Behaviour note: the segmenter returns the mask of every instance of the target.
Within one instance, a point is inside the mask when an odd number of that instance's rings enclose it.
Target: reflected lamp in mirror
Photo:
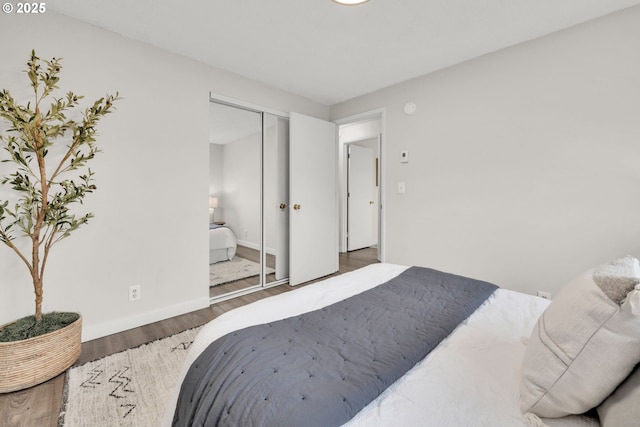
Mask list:
[[[209,220],[210,224],[214,223],[214,214],[215,210],[218,206],[218,198],[214,197],[210,197],[209,200]]]

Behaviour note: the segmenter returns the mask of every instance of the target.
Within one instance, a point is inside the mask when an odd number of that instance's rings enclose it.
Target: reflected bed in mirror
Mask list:
[[[212,223],[209,228],[209,264],[214,264],[223,261],[228,261],[232,260],[236,252],[237,244],[237,238],[231,229],[221,224]]]

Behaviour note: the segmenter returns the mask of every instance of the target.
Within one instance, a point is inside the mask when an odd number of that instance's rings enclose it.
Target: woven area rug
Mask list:
[[[59,427],[155,427],[160,425],[166,410],[166,404],[176,384],[189,348],[200,328],[194,328],[166,338],[119,353],[73,368],[67,373],[65,389],[65,402],[60,418]]]
[[[215,286],[234,281],[259,275],[260,271],[260,265],[247,259],[236,256],[232,260],[219,262],[214,264],[210,264],[210,286]],[[275,272],[272,268],[267,268],[267,274]]]

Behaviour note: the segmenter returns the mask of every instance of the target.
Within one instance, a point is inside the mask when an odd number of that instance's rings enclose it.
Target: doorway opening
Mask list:
[[[378,261],[384,261],[384,222],[383,159],[383,138],[384,110],[378,110],[339,120],[339,153],[341,194],[340,201],[340,252],[348,252],[375,247]]]

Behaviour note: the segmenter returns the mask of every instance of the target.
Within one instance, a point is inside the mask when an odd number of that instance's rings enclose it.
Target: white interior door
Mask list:
[[[338,268],[337,139],[336,124],[296,113],[291,113],[290,118],[290,274],[290,285],[294,286],[336,272]]]
[[[347,227],[347,250],[350,251],[370,247],[376,244],[377,236],[377,224],[375,224],[376,205],[374,159],[373,149],[356,145],[349,144],[348,164]]]

